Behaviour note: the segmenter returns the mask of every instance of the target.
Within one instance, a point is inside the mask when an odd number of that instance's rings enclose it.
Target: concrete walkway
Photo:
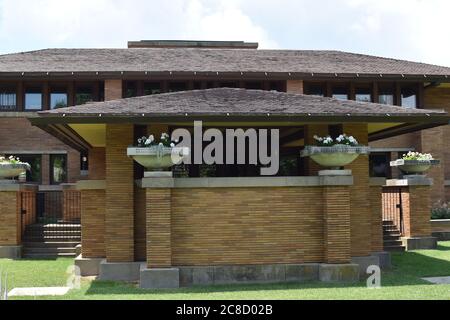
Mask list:
[[[434,284],[450,284],[450,276],[446,277],[437,277],[421,278],[424,280]]]
[[[8,294],[9,297],[20,297],[33,296],[31,297],[38,296],[62,296],[68,293],[70,289],[69,287],[48,287],[46,288],[15,288],[11,290]]]

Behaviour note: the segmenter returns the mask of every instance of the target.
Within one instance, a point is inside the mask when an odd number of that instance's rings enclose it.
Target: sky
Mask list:
[[[57,0],[0,0],[0,53],[6,53],[51,48],[124,48],[129,40],[153,39],[214,40],[241,40],[260,43],[260,49],[320,49],[339,50],[436,64],[450,67],[450,28],[448,24],[450,0],[232,0]]]

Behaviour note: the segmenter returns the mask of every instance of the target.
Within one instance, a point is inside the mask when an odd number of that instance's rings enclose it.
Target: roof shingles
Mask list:
[[[50,49],[20,53],[0,55],[0,73],[29,72],[47,72],[51,73],[68,72],[216,72],[253,72],[286,73],[325,74],[398,75],[413,75],[450,76],[450,68],[421,63],[336,51],[292,50],[212,49],[181,48],[177,49],[151,48],[136,48],[132,49]]]
[[[69,116],[96,116],[100,114],[115,116],[157,115],[176,116],[187,114],[192,115],[212,116],[229,114],[246,116],[265,115],[269,114],[274,115],[325,115],[380,116],[393,115],[404,116],[413,115],[417,116],[434,115],[447,115],[444,111],[418,109],[412,109],[401,107],[370,103],[334,99],[314,96],[267,91],[225,88],[178,92],[101,102],[91,103],[84,105],[41,112],[39,114],[43,116],[53,116],[63,114]]]

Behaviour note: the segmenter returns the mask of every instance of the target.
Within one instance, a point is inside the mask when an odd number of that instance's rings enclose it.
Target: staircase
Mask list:
[[[69,257],[76,257],[76,248],[81,242],[81,224],[34,224],[26,227],[23,239],[23,258],[46,258]]]
[[[405,248],[402,243],[401,238],[401,233],[397,226],[395,225],[393,221],[383,221],[383,233],[384,249],[385,251],[394,252],[404,252]]]

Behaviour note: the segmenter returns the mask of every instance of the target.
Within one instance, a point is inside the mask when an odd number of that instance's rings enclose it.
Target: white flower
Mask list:
[[[170,147],[174,148],[176,146],[174,145],[176,144],[172,143],[171,142]]]
[[[160,144],[159,142],[159,146],[163,146],[165,145],[161,142]]]

